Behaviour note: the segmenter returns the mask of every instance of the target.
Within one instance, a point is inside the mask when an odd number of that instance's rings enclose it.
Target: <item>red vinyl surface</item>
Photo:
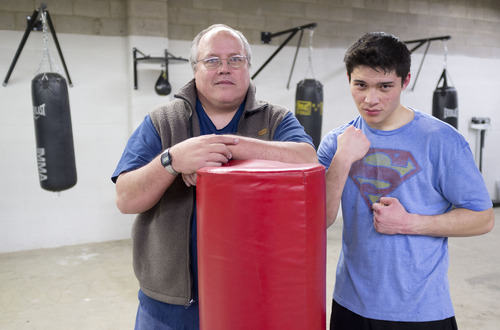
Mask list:
[[[230,161],[226,166],[205,168],[197,171],[197,214],[200,311],[200,325],[202,330],[225,329],[271,329],[326,329],[326,235],[325,212],[325,168],[317,164],[286,164],[278,162],[258,160]]]

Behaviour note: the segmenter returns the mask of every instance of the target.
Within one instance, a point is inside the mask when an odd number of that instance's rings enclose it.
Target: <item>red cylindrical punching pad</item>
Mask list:
[[[325,210],[325,168],[317,164],[300,165],[258,160],[230,161],[226,166],[205,168],[197,171],[197,211],[200,323],[202,330],[237,329],[268,330],[283,329],[326,329],[326,239]]]

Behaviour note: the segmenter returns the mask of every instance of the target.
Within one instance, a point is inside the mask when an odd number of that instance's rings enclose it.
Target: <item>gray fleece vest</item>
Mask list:
[[[190,268],[190,244],[191,224],[195,200],[195,187],[187,187],[179,175],[165,193],[158,203],[149,210],[138,215],[134,223],[132,231],[133,245],[133,260],[134,270],[142,291],[151,298],[167,303],[181,305],[188,305],[192,300],[193,277]],[[191,137],[200,135],[199,124],[195,109],[196,101],[196,92],[194,79],[178,91],[172,102],[154,109],[150,112],[151,119],[161,139],[163,150]],[[261,101],[255,100],[255,86],[251,83],[247,93],[245,109],[238,125],[238,135],[264,140],[271,140],[278,126],[288,111],[284,108]]]

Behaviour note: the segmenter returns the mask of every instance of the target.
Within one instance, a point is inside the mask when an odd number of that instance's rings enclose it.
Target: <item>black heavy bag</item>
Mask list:
[[[65,79],[60,74],[48,72],[39,74],[32,79],[32,97],[35,129],[37,158],[40,184],[43,189],[50,191],[60,191],[68,189],[75,186],[77,179],[71,120],[67,84]]]
[[[323,87],[321,83],[314,79],[304,79],[297,84],[296,93],[296,99],[295,116],[304,128],[306,133],[312,137],[314,145],[318,148],[321,140],[322,119],[323,101]]]
[[[445,68],[438,82],[437,86],[438,86],[443,79],[443,84],[441,87],[436,87],[436,88],[433,94],[433,103],[432,114],[436,117],[443,121],[448,123],[458,129],[458,104],[457,93],[456,89],[452,86],[448,86],[447,81],[447,75]]]

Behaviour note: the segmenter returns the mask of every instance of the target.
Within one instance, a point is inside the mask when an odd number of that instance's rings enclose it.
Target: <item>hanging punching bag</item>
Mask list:
[[[443,71],[436,88],[433,94],[433,103],[432,114],[436,117],[443,121],[448,123],[458,129],[458,104],[457,93],[456,89],[452,86],[448,86],[447,81],[447,74],[446,67]],[[440,87],[438,87],[442,79],[444,84]]]
[[[296,97],[295,116],[304,128],[307,134],[312,137],[314,145],[318,148],[321,140],[322,119],[323,101],[323,87],[321,83],[314,79],[304,79],[297,84],[296,93]]]
[[[162,71],[156,82],[155,86],[155,90],[158,95],[160,95],[164,96],[170,94],[171,90],[171,86],[168,80],[168,72],[162,70]]]
[[[60,191],[68,189],[74,186],[77,180],[73,140],[67,84],[65,79],[60,74],[51,72],[37,74],[32,81],[32,97],[35,131],[38,168],[40,185],[44,189],[50,191]]]

